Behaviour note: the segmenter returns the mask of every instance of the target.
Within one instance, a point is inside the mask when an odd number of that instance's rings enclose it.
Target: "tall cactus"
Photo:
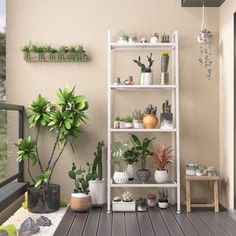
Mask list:
[[[103,173],[103,168],[102,164],[103,150],[104,143],[103,141],[99,141],[96,148],[96,150],[98,151],[94,152],[94,159],[92,167],[92,174],[94,175],[98,174],[97,175],[100,181],[101,179],[102,181]]]
[[[161,72],[163,73],[167,73],[169,60],[169,53],[167,52],[163,52],[161,58]]]

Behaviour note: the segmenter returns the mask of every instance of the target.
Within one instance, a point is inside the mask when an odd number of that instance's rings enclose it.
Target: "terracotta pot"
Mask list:
[[[81,193],[72,193],[71,196],[70,207],[73,211],[82,212],[86,212],[92,207],[92,203],[91,196],[89,194]]]
[[[156,127],[158,122],[158,119],[156,115],[152,114],[146,114],[143,119],[144,128],[152,129]]]

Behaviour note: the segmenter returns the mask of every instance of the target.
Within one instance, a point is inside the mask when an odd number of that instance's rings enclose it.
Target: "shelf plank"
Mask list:
[[[113,129],[113,128],[109,130],[112,132],[126,132],[124,133],[128,132],[126,133],[135,132],[162,132],[160,133],[165,132],[169,133],[176,132],[176,129],[158,129],[160,128],[156,129],[136,129],[132,128],[128,129],[129,128],[125,129]]]
[[[171,85],[110,85],[110,89],[115,90],[148,90],[165,89],[176,89],[177,87],[177,86],[173,84]]]

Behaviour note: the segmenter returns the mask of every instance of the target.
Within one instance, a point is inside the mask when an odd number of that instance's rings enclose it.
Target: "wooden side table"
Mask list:
[[[186,187],[186,204],[187,212],[191,212],[191,207],[213,207],[215,208],[215,212],[219,212],[219,185],[220,177],[218,176],[189,176],[185,175]],[[213,181],[214,185],[214,199],[213,203],[199,204],[191,204],[191,181]]]

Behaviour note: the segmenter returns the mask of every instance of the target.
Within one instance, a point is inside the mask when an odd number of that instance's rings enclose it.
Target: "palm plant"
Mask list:
[[[37,132],[35,140],[30,137],[23,139],[19,139],[16,144],[19,149],[18,154],[17,161],[22,162],[20,161],[27,160],[28,162],[28,172],[31,179],[35,186],[38,187],[48,186],[52,175],[58,162],[60,159],[64,150],[68,143],[70,143],[73,150],[73,141],[77,139],[81,132],[81,122],[86,123],[87,117],[85,112],[88,108],[88,103],[83,95],[75,95],[75,87],[72,89],[66,88],[57,90],[57,95],[58,99],[53,103],[40,95],[33,101],[28,109],[29,113],[28,117],[28,121],[31,127],[37,128]],[[55,142],[52,147],[52,151],[47,164],[43,166],[39,152],[39,147],[38,140],[40,132],[43,128],[47,129],[50,132],[54,132],[56,135]],[[35,177],[31,174],[30,167],[30,162],[34,165],[38,164],[40,171],[40,175]],[[56,156],[56,150],[58,146],[59,152]]]
[[[155,164],[156,164],[157,170],[165,170],[166,166],[169,164],[174,162],[171,158],[172,156],[170,155],[173,150],[172,148],[171,150],[171,146],[170,146],[166,148],[164,144],[162,144],[155,147],[153,147],[153,156]]]

